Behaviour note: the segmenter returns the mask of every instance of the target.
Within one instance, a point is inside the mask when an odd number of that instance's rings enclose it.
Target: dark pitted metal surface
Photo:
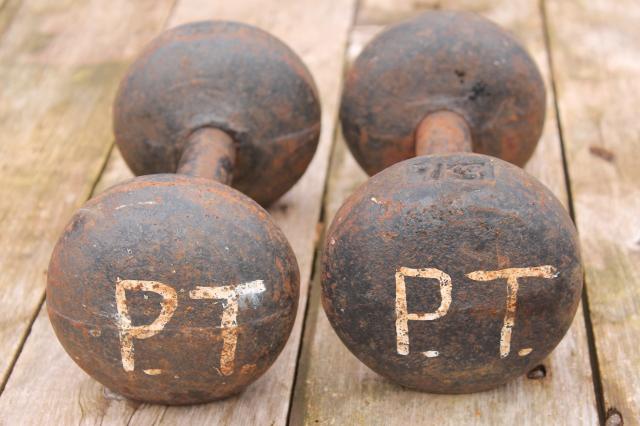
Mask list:
[[[320,133],[320,106],[312,77],[298,56],[280,41],[262,30],[243,24],[228,22],[200,22],[181,26],[163,33],[150,44],[132,66],[121,84],[114,107],[114,131],[118,145],[127,163],[135,174],[172,173],[176,170],[187,140],[194,131],[204,127],[217,128],[229,134],[238,145],[232,185],[261,204],[268,205],[285,193],[303,174],[315,151]]]
[[[514,38],[488,20],[471,13],[437,11],[425,13],[415,18],[387,29],[366,46],[347,75],[340,113],[343,132],[353,155],[366,172],[372,175],[398,162],[415,156],[414,131],[426,115],[435,111],[448,110],[460,114],[469,124],[475,152],[492,155],[521,166],[530,158],[540,137],[544,120],[545,104],[544,85],[536,65]]]
[[[232,188],[209,180],[178,175],[155,175],[137,178],[114,187],[91,200],[76,213],[55,247],[48,271],[47,304],[50,319],[59,339],[68,353],[90,375],[111,389],[130,398],[158,403],[181,404],[205,402],[237,393],[265,372],[285,345],[295,318],[299,289],[299,273],[294,255],[284,236],[264,209],[252,200]]]
[[[576,231],[566,211],[551,192],[521,169],[499,159],[477,154],[444,154],[419,157],[401,162],[374,176],[348,199],[338,212],[327,234],[322,265],[322,302],[330,322],[346,346],[363,362],[375,371],[405,386],[436,393],[464,393],[490,389],[527,372],[547,356],[568,330],[576,311],[582,288],[582,271]]]

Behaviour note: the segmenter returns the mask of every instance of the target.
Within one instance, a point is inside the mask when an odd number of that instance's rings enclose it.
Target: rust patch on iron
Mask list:
[[[201,128],[216,128],[228,134],[234,141],[236,152],[232,186],[263,205],[269,205],[285,193],[303,174],[315,153],[320,133],[320,103],[313,78],[300,58],[284,43],[262,30],[241,23],[217,21],[203,21],[180,26],[165,32],[149,44],[128,71],[120,86],[114,106],[114,134],[125,161],[136,175],[176,172],[189,137]]]
[[[517,167],[498,159],[476,154],[443,154],[417,157],[391,166],[373,177],[344,203],[327,233],[322,265],[322,302],[330,322],[345,345],[364,363],[378,373],[405,386],[434,393],[465,393],[491,389],[529,371],[541,362],[558,343],[570,326],[579,302],[582,286],[582,270],[576,231],[564,207],[543,185]]]
[[[524,165],[535,149],[544,122],[545,94],[540,72],[524,49],[503,30],[477,15],[455,12],[428,12],[385,30],[365,48],[346,77],[340,113],[344,136],[356,160],[373,177],[345,201],[328,230],[322,262],[322,302],[329,321],[346,346],[368,367],[403,386],[436,393],[464,393],[491,389],[529,371],[553,350],[569,328],[578,306],[582,287],[582,268],[576,232],[571,219],[555,196],[535,179],[514,165]]]
[[[235,394],[262,375],[275,360],[287,341],[296,313],[299,288],[299,274],[294,255],[284,236],[267,213],[256,203],[234,189],[210,180],[179,175],[153,175],[137,178],[114,187],[91,200],[76,213],[54,249],[49,268],[47,291],[47,303],[50,320],[59,339],[68,353],[86,372],[109,388],[132,399],[169,404],[183,404],[209,401]]]
[[[473,143],[473,151],[497,157],[523,167],[533,153],[543,128],[545,108],[545,93],[543,80],[535,63],[518,42],[509,34],[491,22],[476,14],[444,11],[431,11],[390,27],[372,40],[364,49],[347,74],[341,102],[340,117],[344,135],[350,149],[357,161],[370,176],[398,162],[413,157],[416,151],[414,133],[421,121],[430,114],[440,111],[449,111],[462,117],[468,125]]]

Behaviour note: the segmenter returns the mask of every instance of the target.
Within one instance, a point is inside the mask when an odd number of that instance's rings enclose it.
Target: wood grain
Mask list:
[[[619,424],[621,418],[625,425],[640,424],[640,286],[640,123],[638,119],[640,84],[640,3],[631,0],[611,2],[600,0],[569,2],[558,0],[547,0],[546,6],[554,73],[574,206],[586,269],[586,282],[604,399],[604,407],[609,424]]]
[[[336,336],[319,304],[319,281],[315,277],[304,339],[305,345],[301,358],[291,418],[293,424],[360,424],[364,425],[417,424],[568,424],[598,424],[598,419],[582,307],[578,311],[572,327],[561,343],[544,363],[546,377],[537,380],[523,377],[493,391],[463,396],[432,395],[411,391],[395,385],[372,372],[351,355]],[[530,51],[545,76],[549,94],[545,130],[535,154],[525,169],[544,182],[567,206],[567,197],[562,165],[561,148],[550,87],[542,21],[536,1],[519,0],[505,1],[437,1],[441,8],[478,11],[514,32]],[[348,53],[354,57],[387,19],[403,18],[420,12],[412,1],[365,0],[359,9],[358,24],[351,37]],[[336,145],[331,168],[325,205],[325,218],[329,222],[340,204],[366,177],[347,150],[342,139]],[[422,2],[420,6],[431,5],[437,2]]]
[[[4,414],[1,422],[8,424],[18,422],[32,424],[51,423],[160,424],[285,424],[288,415],[310,277],[317,238],[317,226],[335,123],[345,45],[355,5],[353,1],[333,0],[319,3],[308,0],[225,2],[212,3],[207,1],[188,0],[178,2],[170,22],[170,26],[193,20],[211,18],[237,20],[260,26],[278,36],[300,54],[313,73],[322,98],[323,118],[321,142],[315,157],[307,172],[296,186],[269,210],[287,236],[296,254],[300,268],[302,289],[297,321],[286,348],[266,375],[239,396],[215,403],[189,407],[169,407],[141,404],[125,400],[105,389],[75,366],[55,339],[45,314],[40,313],[0,401],[0,412]],[[97,192],[131,176],[118,153],[114,150],[101,180],[96,187]]]
[[[0,0],[0,38],[8,26],[13,22],[13,18],[17,12],[23,0]]]
[[[105,9],[102,1],[58,1],[27,0],[18,9],[0,44],[0,132],[2,139],[0,146],[0,217],[4,226],[0,238],[0,378],[3,383],[43,298],[46,269],[53,244],[72,213],[87,198],[105,160],[111,141],[109,113],[115,86],[132,54],[160,28],[167,17],[173,0],[129,2],[125,0],[115,0]]]

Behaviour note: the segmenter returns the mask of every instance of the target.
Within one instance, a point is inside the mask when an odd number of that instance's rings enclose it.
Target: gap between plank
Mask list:
[[[326,214],[326,200],[328,193],[328,185],[330,174],[334,160],[335,151],[334,147],[337,142],[341,124],[339,119],[340,99],[338,107],[334,113],[335,125],[333,129],[329,151],[329,156],[326,167],[319,215],[316,223],[321,226],[321,231],[316,238],[307,292],[307,296],[301,328],[301,332],[300,341],[297,349],[296,360],[292,385],[289,397],[289,406],[287,411],[286,424],[290,426],[292,412],[294,405],[295,395],[298,383],[299,370],[305,342],[305,338],[310,311],[311,295],[316,278],[321,269],[320,260],[322,254],[324,237],[327,226],[325,222]],[[343,51],[342,60],[341,76],[339,88],[339,93],[342,93],[344,82],[344,76],[346,73],[348,65],[348,49],[351,43],[350,36],[355,26],[361,0],[356,0],[353,7],[351,20],[342,50]]]
[[[28,338],[32,330],[33,325],[43,307],[46,297],[46,288],[42,294],[36,308],[33,313],[30,319],[26,330],[22,337],[11,361],[8,367],[6,375],[0,384],[0,396],[1,396],[12,374],[16,364],[22,352]],[[88,197],[81,197],[84,198],[83,203],[92,197],[101,177],[105,170],[115,145],[116,143],[112,142],[104,158],[104,160],[88,192]]]
[[[16,350],[8,366],[6,374],[4,378],[0,384],[0,396],[2,395],[16,364],[18,359],[20,356],[25,345],[27,339],[31,332],[33,325],[41,310],[45,299],[45,293],[43,292],[37,305],[37,307],[34,311],[29,321],[28,326],[20,341]]]
[[[43,307],[46,297],[46,289],[42,294],[36,308],[33,313],[30,319],[26,330],[22,337],[9,365],[5,376],[0,384],[0,396],[1,396],[12,374],[16,364],[22,352],[27,340],[30,335],[34,323]],[[97,174],[93,181],[86,197],[81,197],[83,204],[94,196],[94,192],[102,177],[108,164],[109,159],[115,147],[115,141],[112,141],[108,149]],[[175,0],[172,4],[165,20],[162,26],[165,30],[174,13],[179,0]],[[6,29],[12,24],[8,23],[4,28],[0,28],[0,39],[2,38]],[[0,13],[9,6],[12,0],[9,1],[0,7]],[[18,7],[12,13],[14,14],[20,8]],[[19,4],[22,5],[22,0]]]
[[[43,307],[46,297],[46,288],[42,293],[39,301],[30,318],[26,329],[20,340],[17,348],[9,364],[5,375],[0,384],[0,396],[1,396],[14,370],[16,364],[30,335],[34,323]],[[107,166],[110,157],[115,147],[115,141],[112,141],[103,159],[103,161],[97,173],[92,182],[87,196],[80,196],[83,204],[95,195],[94,192]],[[24,3],[20,0],[10,0],[0,6],[0,14],[4,12],[11,7],[14,9],[8,12],[9,16],[6,23],[0,27],[0,39],[4,38],[4,35],[13,22],[13,18]],[[175,10],[178,0],[175,0],[172,4],[165,20],[162,28],[166,28]],[[20,4],[15,6],[16,1]]]
[[[550,82],[553,99],[554,110],[560,142],[561,157],[562,161],[565,184],[567,193],[569,214],[577,229],[576,214],[574,207],[572,191],[564,138],[563,128],[559,111],[558,94],[555,80],[553,57],[551,50],[551,46],[549,22],[546,11],[546,0],[540,0],[539,6],[543,24],[543,28],[544,40],[549,69]],[[583,269],[583,287],[581,296],[583,308],[583,314],[587,338],[590,362],[593,380],[593,384],[597,407],[599,422],[604,425],[606,420],[604,395],[595,339],[592,322],[590,316],[590,308],[588,296],[586,278]]]

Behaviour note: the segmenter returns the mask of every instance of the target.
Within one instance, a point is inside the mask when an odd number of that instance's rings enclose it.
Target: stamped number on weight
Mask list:
[[[490,180],[494,179],[494,168],[492,162],[476,160],[474,161],[468,160],[466,161],[456,161],[421,164],[417,164],[413,166],[416,171],[433,180],[446,179],[473,180]]]

